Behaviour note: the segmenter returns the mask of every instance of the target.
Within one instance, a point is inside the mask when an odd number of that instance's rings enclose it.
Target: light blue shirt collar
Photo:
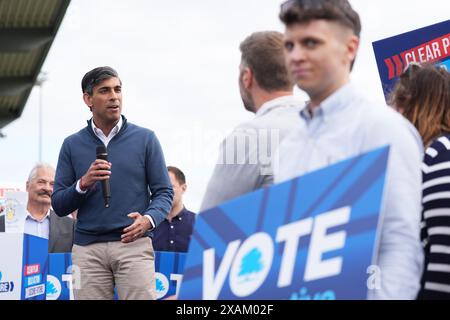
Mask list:
[[[121,115],[119,121],[117,124],[111,131],[109,135],[109,138],[112,134],[113,136],[115,135],[119,132],[123,124],[122,116]],[[92,129],[97,136],[101,135],[102,134],[104,135],[103,131],[96,126],[94,122],[93,118],[91,118],[91,125]]]
[[[261,116],[269,112],[275,108],[280,107],[284,107],[288,105],[292,105],[297,106],[302,104],[304,102],[299,99],[300,98],[293,96],[295,95],[289,95],[285,96],[282,96],[266,102],[262,105],[256,113],[256,117]]]
[[[40,220],[38,220],[34,217],[27,210],[27,215],[25,220],[24,229],[24,233],[30,234],[35,236],[44,238],[48,239],[49,238],[50,226],[50,209],[45,216],[45,217]]]
[[[334,114],[336,114],[350,105],[349,100],[353,94],[354,87],[350,82],[340,88],[327,98],[318,106],[314,108],[312,117],[308,108],[309,103],[307,103],[305,107],[300,113],[301,117],[308,122],[315,118],[320,117],[325,121]]]
[[[33,220],[36,222],[40,223],[44,221],[45,219],[49,219],[50,214],[50,210],[48,210],[45,216],[40,220],[36,219],[28,210],[27,213],[27,217],[25,218]]]
[[[111,131],[107,137],[105,135],[101,129],[97,128],[92,117],[91,121],[91,125],[92,129],[95,134],[107,147],[109,143],[120,130],[123,124],[123,120],[121,115],[119,121],[117,124]]]

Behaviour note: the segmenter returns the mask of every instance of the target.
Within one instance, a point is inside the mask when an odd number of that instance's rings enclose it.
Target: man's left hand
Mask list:
[[[143,236],[145,232],[151,228],[151,224],[149,220],[138,212],[134,212],[127,215],[135,221],[129,226],[123,230],[124,234],[122,234],[121,239],[121,243],[128,243],[133,242]]]

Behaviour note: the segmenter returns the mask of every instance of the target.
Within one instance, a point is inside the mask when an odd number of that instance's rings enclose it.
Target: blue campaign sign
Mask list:
[[[71,253],[50,253],[49,256],[49,264],[47,280],[46,297],[47,300],[73,300],[73,293],[71,292],[72,270],[72,264]]]
[[[254,192],[201,213],[197,218],[186,261],[179,299],[319,299],[367,299],[367,289],[368,269],[371,265],[376,247],[377,230],[384,186],[389,147],[384,147],[272,187]]]
[[[156,270],[155,279],[156,291],[157,299],[164,299],[170,296],[173,296],[177,294],[179,289],[182,278],[183,270],[185,262],[186,257],[186,253],[168,252],[162,252],[155,252],[155,272]]]
[[[398,78],[401,74],[411,62],[415,62],[422,63],[426,62],[438,64],[448,68],[450,59],[450,20],[395,36],[374,42],[373,47],[386,101]]]
[[[157,299],[163,299],[176,294],[180,285],[185,261],[186,253],[168,252],[155,252],[155,282]],[[49,258],[46,295],[47,300],[73,300],[73,293],[71,290],[71,283],[73,274],[72,273],[72,264],[71,253],[56,253],[49,254]],[[118,299],[117,294],[115,294],[115,299]],[[75,278],[75,283],[77,282]]]
[[[24,234],[23,239],[23,250],[22,277],[21,296],[21,300],[45,300],[46,280],[48,264],[48,240],[43,238],[37,237],[32,235]]]

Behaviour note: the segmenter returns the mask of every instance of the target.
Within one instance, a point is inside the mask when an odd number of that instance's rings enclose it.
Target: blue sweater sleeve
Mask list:
[[[77,179],[71,162],[70,149],[66,138],[63,144],[60,152],[55,177],[55,182],[52,197],[52,206],[56,214],[61,217],[69,214],[78,209],[85,198],[87,194],[79,194],[76,190]]]
[[[173,191],[166,166],[162,149],[158,140],[154,133],[152,132],[149,140],[146,146],[146,176],[151,195],[151,201],[149,206],[143,214],[148,215],[152,217],[156,227],[166,218],[172,207]]]

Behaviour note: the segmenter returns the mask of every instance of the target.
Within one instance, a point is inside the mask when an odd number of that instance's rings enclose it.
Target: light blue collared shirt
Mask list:
[[[94,122],[93,117],[91,120],[91,125],[92,129],[96,135],[105,145],[107,147],[109,143],[117,134],[120,130],[123,124],[122,116],[120,116],[120,118],[118,122],[115,127],[111,130],[108,136],[105,136],[105,135],[102,130],[97,127]]]
[[[28,212],[25,221],[24,229],[24,233],[47,239],[49,239],[50,223],[50,210],[49,210],[44,218],[40,220],[38,220],[34,217]]]
[[[375,263],[381,268],[381,289],[369,291],[369,299],[415,299],[420,286],[420,280],[423,264],[423,251],[420,244],[421,186],[421,166],[423,147],[417,132],[410,123],[392,109],[384,105],[378,105],[369,101],[350,84],[341,88],[316,107],[311,115],[306,107],[300,114],[303,123],[284,139],[279,148],[279,164],[274,169],[274,179],[276,183],[282,182],[315,170],[386,145],[391,146],[387,172],[380,242]]]

